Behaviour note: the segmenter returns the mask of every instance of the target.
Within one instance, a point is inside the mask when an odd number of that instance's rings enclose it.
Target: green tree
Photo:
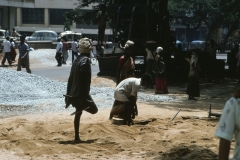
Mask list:
[[[66,19],[77,23],[78,24],[86,24],[88,25],[93,24],[97,24],[96,15],[99,10],[100,10],[100,6],[103,4],[108,5],[108,1],[106,0],[78,0],[78,3],[75,4],[77,7],[74,9],[70,11],[66,12],[64,16],[66,17]],[[92,10],[87,10],[87,11],[82,8],[87,7],[88,7],[91,6],[92,8]]]
[[[66,31],[70,31],[71,29],[71,21],[68,20],[64,22],[64,26],[63,30]]]
[[[240,1],[238,0],[229,0],[225,1],[213,0],[184,0],[180,1],[176,0],[169,0],[169,9],[170,13],[173,17],[173,22],[179,25],[182,25],[186,26],[188,35],[195,31],[200,27],[202,22],[204,22],[208,29],[208,31],[206,34],[206,40],[209,40],[211,38],[214,31],[222,27],[222,25],[226,24],[229,26],[229,30],[225,38],[224,37],[224,42],[223,46],[225,46],[227,42],[227,41],[232,34],[239,29],[240,19]]]
[[[181,0],[183,1],[175,0],[169,0],[169,11],[170,13],[173,17],[173,22],[179,25],[183,25],[186,27],[187,31],[187,37],[190,38],[189,35],[194,32],[201,27],[203,21],[206,25],[208,29],[208,34],[207,38],[209,38],[213,30],[217,28],[221,25],[222,21],[222,19],[217,18],[220,12],[219,1],[220,0]]]
[[[226,36],[224,40],[224,47],[229,38],[234,32],[239,30],[240,20],[240,1],[238,0],[229,0],[224,3],[221,4],[222,17],[224,22],[224,24],[228,24],[229,28],[229,29]]]

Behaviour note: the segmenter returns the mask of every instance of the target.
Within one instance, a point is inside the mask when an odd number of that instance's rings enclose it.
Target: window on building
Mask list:
[[[25,24],[44,24],[44,9],[38,8],[22,8],[22,23]]]
[[[64,13],[70,10],[68,9],[51,9],[49,10],[50,18],[50,24],[53,25],[64,25],[64,23],[66,20],[65,16],[64,18]],[[72,26],[72,23],[71,24]]]

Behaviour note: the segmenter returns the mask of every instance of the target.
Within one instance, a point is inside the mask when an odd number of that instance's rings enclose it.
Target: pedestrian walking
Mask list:
[[[76,57],[77,59],[78,53],[78,47],[77,38],[74,38],[74,39],[71,44],[72,52],[72,64],[73,62]],[[74,57],[75,57],[75,58],[74,59]]]
[[[58,44],[57,42],[56,52],[55,59],[56,59],[58,64],[57,65],[58,67],[62,66],[62,51],[63,45],[60,38],[57,40]]]
[[[4,52],[5,53],[1,63],[4,67],[5,64],[4,64],[7,59],[8,62],[10,66],[12,63],[11,59],[10,59],[11,45],[10,40],[9,42],[9,37],[6,37],[6,38],[3,42],[2,44]]]
[[[15,44],[13,40],[13,38],[10,38],[11,49],[10,54],[10,58],[12,62],[15,62],[16,54],[15,48]]]
[[[64,36],[63,40],[62,45],[63,43],[62,52],[62,56],[63,54],[62,60],[62,64],[66,64],[67,58],[68,60],[68,48],[69,50],[68,45],[67,41],[68,41]]]

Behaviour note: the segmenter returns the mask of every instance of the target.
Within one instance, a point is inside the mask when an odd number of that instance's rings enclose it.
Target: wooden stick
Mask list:
[[[171,121],[174,120],[174,119],[181,110],[180,108],[175,115],[171,118]]]

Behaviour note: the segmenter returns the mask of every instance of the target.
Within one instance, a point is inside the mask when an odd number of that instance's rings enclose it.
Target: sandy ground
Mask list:
[[[98,113],[94,116],[84,111],[81,121],[80,130],[81,143],[75,143],[72,141],[74,137],[73,121],[74,117],[69,115],[70,111],[52,114],[48,113],[44,114],[36,114],[17,116],[1,119],[0,124],[0,159],[5,160],[32,159],[36,160],[41,159],[61,159],[65,160],[70,159],[134,159],[185,160],[212,160],[217,159],[218,146],[219,140],[214,135],[219,118],[214,117],[208,118],[208,111],[210,104],[212,107],[212,111],[220,113],[226,101],[231,97],[234,90],[239,86],[235,80],[225,79],[215,84],[202,81],[200,86],[201,90],[201,97],[196,101],[189,101],[185,93],[186,89],[186,84],[168,85],[169,95],[175,96],[179,99],[173,102],[149,103],[138,103],[139,114],[134,121],[135,124],[131,126],[119,125],[115,125],[108,119],[111,106],[106,109],[100,109]],[[114,79],[110,77],[97,77],[92,79],[92,85],[100,87],[109,86],[113,88],[115,87]],[[144,93],[154,94],[154,90],[145,88]],[[174,120],[170,120],[176,113],[180,108],[181,110]],[[232,143],[231,154],[233,151],[234,142]]]

